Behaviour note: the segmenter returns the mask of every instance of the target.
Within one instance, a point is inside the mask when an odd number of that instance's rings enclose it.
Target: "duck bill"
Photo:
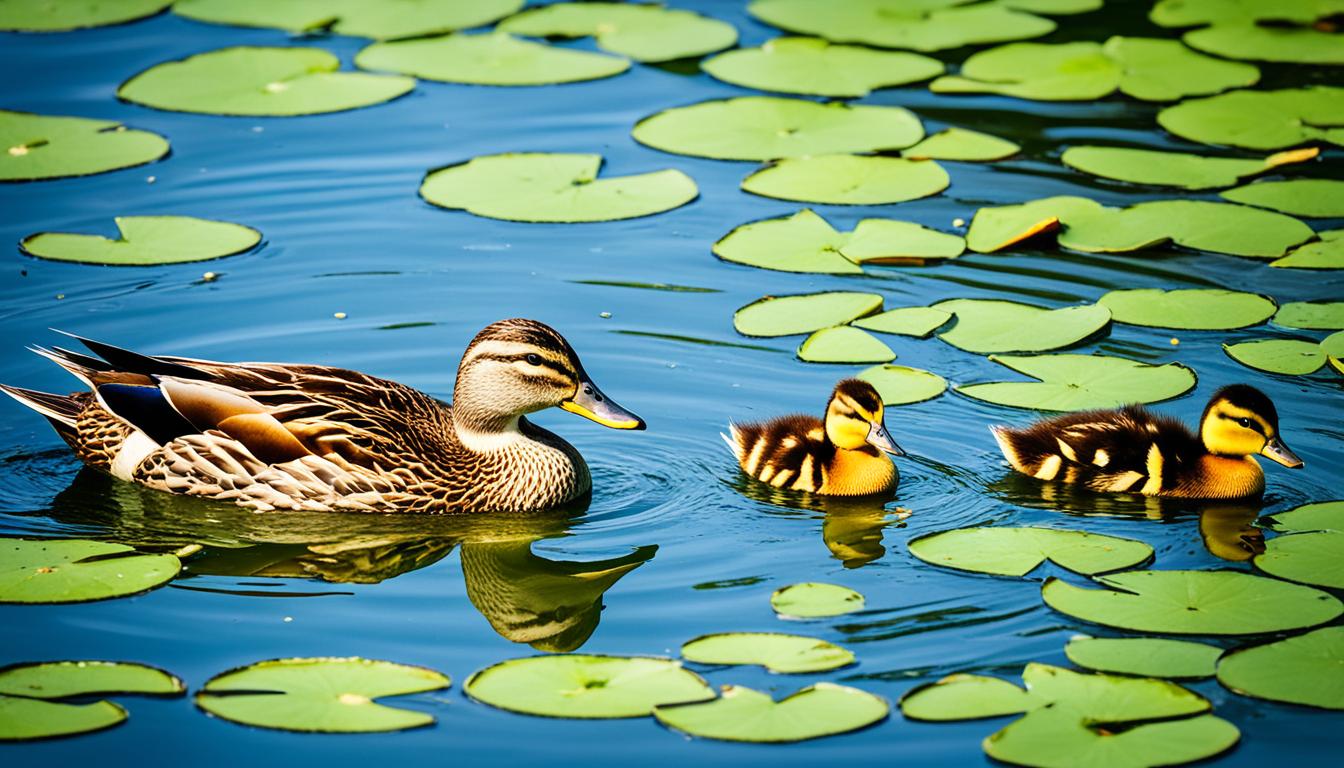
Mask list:
[[[1268,441],[1259,454],[1288,468],[1301,468],[1305,463],[1277,437]]]
[[[882,423],[872,422],[866,439],[867,443],[880,450],[892,455],[899,456],[906,455],[904,450],[898,446]]]
[[[575,396],[560,403],[560,407],[564,410],[578,415],[610,428],[617,429],[642,430],[646,428],[646,423],[642,418],[620,406],[602,393],[594,384],[585,377],[580,380]]]

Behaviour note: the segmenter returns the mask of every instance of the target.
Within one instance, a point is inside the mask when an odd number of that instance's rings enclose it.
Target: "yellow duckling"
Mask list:
[[[731,436],[723,435],[743,471],[749,476],[774,487],[826,495],[855,496],[890,492],[896,488],[899,478],[895,464],[882,454],[904,455],[883,425],[883,402],[872,384],[856,379],[845,379],[837,384],[828,404],[824,421],[809,415],[789,415],[758,423],[729,426]]]
[[[1020,430],[997,425],[990,428],[1010,465],[1019,472],[1041,479],[1077,484],[1097,492],[1128,492],[1154,496],[1213,499],[1255,496],[1264,491],[1264,473],[1252,455],[1259,454],[1292,469],[1304,464],[1280,439],[1277,411],[1268,396],[1248,385],[1231,385],[1216,391],[1203,412],[1198,437],[1177,420],[1156,414],[1137,404],[1114,410],[1080,412],[1046,420]]]

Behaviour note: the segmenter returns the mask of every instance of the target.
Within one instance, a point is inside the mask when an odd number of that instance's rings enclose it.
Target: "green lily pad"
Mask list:
[[[840,325],[873,312],[881,307],[883,299],[880,294],[834,291],[814,294],[776,297],[767,296],[737,310],[734,314],[734,327],[740,333],[747,336],[770,337],[808,333],[825,328]]]
[[[1105,209],[1066,218],[1058,240],[1060,246],[1086,252],[1124,252],[1154,247],[1169,242],[1188,248],[1254,258],[1276,258],[1285,254],[1290,248],[1314,237],[1312,230],[1299,220],[1273,212],[1223,203],[1194,200],[1167,200],[1140,203],[1123,210]]]
[[[450,684],[449,678],[430,669],[362,658],[292,658],[264,661],[224,673],[209,680],[195,696],[197,706],[214,716],[237,723],[278,730],[329,733],[361,733],[396,731],[434,724],[435,719],[427,713],[387,706],[374,700],[386,697],[446,689]]]
[[[1282,152],[1260,159],[1218,158],[1187,153],[1100,146],[1075,146],[1066,150],[1060,159],[1064,164],[1095,176],[1134,183],[1197,190],[1233,186],[1243,179],[1273,170],[1287,164],[1301,162],[1316,157],[1320,152],[1315,148]]]
[[[38,233],[27,237],[19,243],[21,250],[33,256],[53,260],[106,265],[156,265],[199,261],[220,258],[249,250],[261,241],[261,233],[249,227],[237,224],[182,216],[133,216],[114,218],[121,235],[117,240],[100,236],[63,233]]]
[[[778,97],[757,96],[711,101],[665,110],[638,122],[631,133],[637,142],[670,153],[721,159],[765,161],[784,158],[843,153],[858,153],[902,149],[918,142],[924,134],[920,119],[904,108],[816,102]]]
[[[1277,701],[1335,710],[1344,710],[1344,627],[1328,627],[1279,641],[1231,652],[1218,663],[1217,675],[1220,683],[1239,694]]]
[[[141,554],[124,545],[75,539],[61,540],[31,540],[0,538],[0,603],[68,603],[92,601],[135,594],[149,590],[171,581],[179,572],[180,562],[176,556],[164,554]]]
[[[467,680],[463,690],[472,698],[498,708],[530,715],[583,719],[630,718],[648,716],[656,706],[709,700],[714,697],[713,691],[701,677],[685,669],[674,659],[567,654],[523,658],[506,661],[476,672]]]
[[[1145,562],[1153,557],[1153,548],[1140,541],[1078,531],[1028,527],[978,527],[953,530],[921,536],[909,542],[908,548],[913,555],[930,564],[981,573],[1023,577],[1048,560],[1068,570],[1087,575],[1119,570]]]
[[[872,384],[877,390],[886,406],[897,406],[926,401],[942,394],[947,389],[947,382],[940,376],[927,370],[896,365],[885,364],[871,367],[859,373],[857,377]]]
[[[105,700],[79,704],[57,701],[61,699],[98,695],[129,694],[172,696],[183,694],[185,688],[179,679],[159,669],[133,663],[98,661],[64,661],[14,665],[0,670],[0,742],[58,737],[101,730],[123,723],[129,716],[121,706]]]
[[[786,674],[826,671],[850,665],[855,661],[854,653],[842,647],[816,638],[780,633],[737,632],[705,635],[687,642],[681,649],[682,658],[692,662],[716,665],[760,665],[773,672]]]
[[[931,307],[901,307],[873,315],[865,316],[851,322],[852,325],[872,331],[891,334],[926,338],[949,321],[953,315],[949,312]]]
[[[1344,11],[1344,3],[1339,0],[1159,0],[1149,13],[1150,20],[1163,27],[1185,27],[1209,24],[1221,24],[1245,21],[1273,21],[1309,24],[1314,21]]]
[[[499,86],[527,86],[588,81],[617,75],[629,69],[629,61],[619,57],[557,47],[519,39],[502,33],[473,35],[461,34],[374,44],[360,51],[355,60],[356,65],[364,69],[395,72],[434,81]]]
[[[1263,26],[1250,21],[1217,25],[1188,32],[1182,37],[1184,43],[1194,49],[1231,59],[1303,64],[1334,65],[1344,64],[1344,50],[1337,33],[1307,27]]]
[[[900,701],[901,712],[911,720],[936,722],[990,718],[1023,713],[1034,705],[1029,693],[1011,682],[998,678],[960,673],[915,688],[905,694]]]
[[[821,217],[807,208],[791,216],[750,223],[738,227],[713,245],[713,253],[726,261],[780,271],[838,274],[859,274],[863,263],[890,264],[918,264],[955,257],[965,248],[961,238],[925,228],[914,223],[882,219],[863,219],[852,232],[839,232]]]
[[[965,251],[966,241],[959,236],[938,231],[910,222],[886,219],[865,219],[860,221],[850,237],[840,248],[841,254],[847,259],[858,264],[897,265],[906,264],[921,265],[957,257]]]
[[[1149,327],[1200,330],[1229,330],[1259,325],[1274,315],[1277,309],[1273,299],[1257,294],[1219,289],[1133,289],[1111,291],[1101,297],[1097,303],[1108,308],[1116,322]]]
[[[1334,359],[1344,358],[1344,331],[1331,334],[1324,339],[1320,345],[1322,350],[1330,357]]]
[[[0,31],[25,32],[58,32],[126,23],[158,14],[171,4],[171,0],[87,0],[83,2],[54,2],[50,0],[8,0],[0,5]]]
[[[197,21],[238,26],[276,28],[298,33],[328,29],[334,34],[386,39],[435,35],[489,24],[514,12],[523,6],[524,0],[381,0],[374,2],[359,0],[177,0],[173,8],[174,13]]]
[[[1325,365],[1326,355],[1315,342],[1286,339],[1262,339],[1232,344],[1223,344],[1224,352],[1239,363],[1258,370],[1285,375],[1307,375],[1315,372]]]
[[[1271,267],[1306,269],[1344,269],[1344,229],[1324,231],[1317,233],[1319,240],[1302,245],[1285,256],[1270,263]]]
[[[991,355],[989,359],[1040,381],[1034,382],[997,382],[956,386],[958,393],[977,399],[1011,407],[1064,412],[1118,407],[1132,403],[1152,403],[1177,397],[1192,389],[1196,383],[1195,373],[1179,363],[1152,365],[1118,357],[1076,354],[1052,354],[1046,355],[1012,356]]]
[[[656,707],[653,712],[658,721],[669,727],[700,738],[757,743],[790,743],[845,733],[863,728],[885,719],[889,709],[885,700],[859,689],[822,682],[798,691],[777,702],[768,694],[741,686],[726,685],[719,698],[709,702]]]
[[[729,51],[705,61],[701,68],[716,79],[745,87],[768,91],[842,98],[866,97],[872,90],[928,80],[943,73],[946,67],[942,62],[925,56],[904,52],[879,51],[859,46],[837,45],[822,39],[801,37],[784,37],[767,41],[761,47]]]
[[[165,138],[152,132],[129,129],[115,121],[38,115],[0,109],[0,149],[6,150],[0,156],[0,181],[27,181],[89,175],[145,164],[159,159],[169,152],[169,144]]]
[[[1236,635],[1281,631],[1311,627],[1337,618],[1344,610],[1339,600],[1320,590],[1234,571],[1130,571],[1095,578],[1105,589],[1087,589],[1051,577],[1042,587],[1042,597],[1052,609],[1085,621],[1136,631],[1170,634]]]
[[[412,91],[416,81],[410,77],[338,71],[341,62],[332,54],[316,48],[231,47],[200,54],[182,60],[159,64],[137,75],[120,86],[116,95],[125,100],[162,110],[236,116],[292,116],[339,112],[386,102]]]
[[[931,307],[955,314],[955,322],[949,329],[939,334],[940,339],[960,349],[979,354],[1006,352],[1034,352],[1051,350],[1076,344],[1108,327],[1112,315],[1105,307],[1094,305],[1071,306],[1052,310],[1038,306],[1003,300],[954,299],[936,303]]]
[[[1290,328],[1320,330],[1333,330],[1344,329],[1344,301],[1292,302],[1281,305],[1273,317],[1273,322],[1277,325]]]
[[[578,37],[595,36],[598,47],[643,62],[660,62],[703,55],[731,47],[737,42],[737,29],[730,24],[683,10],[675,10],[656,5],[643,5],[612,2],[562,2],[526,10],[501,22],[497,29],[514,34],[545,37]]]
[[[421,184],[420,195],[439,207],[464,210],[482,217],[529,222],[596,222],[642,217],[674,209],[694,200],[699,194],[695,182],[681,171],[669,169],[650,173],[603,179],[596,178],[603,161],[601,155],[550,153],[511,153],[476,157],[467,162],[431,171]]]
[[[1195,642],[1153,638],[1097,638],[1081,636],[1071,639],[1065,646],[1066,656],[1076,665],[1097,671],[1147,677],[1189,679],[1207,678],[1214,675],[1216,663],[1223,650],[1218,647]]]
[[[1274,514],[1264,519],[1271,529],[1280,532],[1303,532],[1332,530],[1337,531],[1344,531],[1344,501],[1329,501],[1306,504],[1288,511]]]
[[[748,7],[748,12],[765,23],[796,33],[816,35],[835,42],[859,43],[879,47],[934,51],[956,48],[967,45],[1033,38],[1047,34],[1055,29],[1055,22],[1013,8],[1014,3],[979,3],[964,5],[969,0],[847,0],[843,3],[830,3],[813,0],[754,0]]]
[[[933,161],[877,156],[839,154],[783,159],[749,175],[742,183],[742,189],[753,194],[784,200],[844,205],[873,205],[903,202],[937,194],[948,187],[950,178],[944,169]]]
[[[985,133],[953,127],[929,136],[915,145],[903,151],[902,156],[908,158],[974,162],[979,161],[987,162],[1007,158],[1019,152],[1021,147],[1016,143]]]
[[[1099,203],[1085,198],[1070,196],[1058,196],[1011,205],[979,208],[974,215],[967,234],[966,243],[971,250],[982,253],[996,252],[1043,234],[1053,233],[1062,228],[1064,221],[1079,218],[1105,210]]]
[[[863,330],[850,326],[839,326],[820,330],[811,334],[800,346],[797,352],[798,358],[806,362],[821,363],[884,363],[895,359],[896,355],[885,343]]]
[[[863,610],[865,606],[865,598],[861,593],[843,586],[827,583],[808,582],[791,585],[777,590],[771,596],[771,605],[775,612],[784,618],[816,618],[836,616]]]
[[[1223,198],[1248,205],[1270,209],[1297,216],[1316,217],[1344,217],[1344,181],[1321,179],[1294,179],[1296,180],[1260,182],[1219,193]]]
[[[1344,146],[1344,87],[1311,86],[1302,88],[1267,91],[1240,90],[1201,99],[1189,100],[1162,110],[1157,116],[1158,124],[1175,135],[1201,143],[1229,145],[1261,150],[1280,149],[1315,141],[1322,141]]]
[[[987,738],[984,743],[985,753],[998,760],[1018,765],[1045,768],[1068,768],[1080,764],[1109,768],[1142,768],[1155,765],[1177,765],[1213,757],[1232,747],[1239,739],[1240,731],[1226,720],[1210,715],[1142,724],[1118,733],[1103,731],[1083,715],[1066,707],[1035,710]]]
[[[1287,512],[1276,514],[1269,518],[1271,528],[1286,535],[1278,536],[1266,542],[1265,551],[1254,558],[1255,566],[1269,575],[1297,582],[1344,590],[1344,502],[1336,501],[1306,505]]]

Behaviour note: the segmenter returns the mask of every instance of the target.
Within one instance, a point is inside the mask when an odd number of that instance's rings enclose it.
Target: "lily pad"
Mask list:
[[[1234,571],[1130,571],[1095,578],[1105,589],[1087,589],[1051,577],[1042,587],[1042,597],[1052,609],[1085,621],[1136,631],[1169,634],[1235,635],[1264,633],[1312,627],[1334,619],[1344,612],[1340,601],[1321,590]]]
[[[784,618],[796,618],[800,619],[830,617],[863,610],[865,606],[865,598],[861,593],[843,586],[827,583],[807,582],[787,586],[775,591],[771,597],[771,605],[775,612]]]
[[[631,133],[637,142],[670,153],[721,159],[765,161],[783,158],[842,153],[858,153],[902,149],[918,142],[925,135],[919,118],[904,108],[817,102],[779,97],[756,96],[712,101],[665,110],[638,122]]]
[[[1140,724],[1118,733],[1101,730],[1087,716],[1064,707],[1035,710],[987,738],[984,743],[985,753],[998,760],[1018,765],[1045,768],[1069,768],[1081,764],[1109,768],[1143,768],[1156,765],[1177,765],[1213,757],[1232,747],[1239,739],[1240,731],[1226,720],[1210,715]]]
[[[1273,317],[1273,322],[1280,326],[1299,329],[1328,330],[1344,329],[1344,301],[1332,302],[1292,302],[1281,305]]]
[[[1321,179],[1294,179],[1296,180],[1260,182],[1219,193],[1221,197],[1235,202],[1278,211],[1296,216],[1317,217],[1344,217],[1344,181]]]
[[[703,738],[754,743],[790,743],[855,731],[881,721],[887,716],[889,707],[883,699],[855,688],[822,682],[798,691],[777,702],[765,693],[741,686],[726,685],[718,699],[708,702],[656,707],[653,714],[662,724],[691,735]]]
[[[195,702],[203,711],[232,722],[277,730],[331,733],[358,733],[394,731],[434,724],[435,719],[427,713],[388,706],[374,701],[381,698],[443,689],[451,685],[448,677],[427,668],[359,658],[288,658],[260,662],[213,677],[196,693]]]
[[[153,66],[122,84],[116,93],[124,100],[163,110],[233,116],[292,116],[339,112],[386,102],[412,91],[416,81],[410,77],[339,71],[340,62],[334,55],[318,48],[231,47]]]
[[[1334,333],[1322,340],[1321,344],[1321,348],[1331,359],[1344,359],[1344,331]]]
[[[169,143],[165,138],[152,132],[129,129],[115,121],[58,116],[48,116],[0,110],[0,149],[6,150],[0,156],[0,181],[27,181],[89,175],[145,164],[159,159],[169,152]]]
[[[753,194],[785,200],[843,205],[873,205],[903,202],[937,194],[948,187],[950,179],[945,170],[935,162],[891,157],[839,154],[783,159],[749,175],[742,183],[742,189]]]
[[[8,0],[0,5],[0,31],[15,32],[58,32],[126,23],[157,14],[172,4],[172,0],[86,0],[82,2],[54,2],[50,0]]]
[[[1344,502],[1337,501],[1306,505],[1284,513],[1278,513],[1269,518],[1271,528],[1286,535],[1277,536],[1267,542],[1264,552],[1255,557],[1254,565],[1267,574],[1292,581],[1344,590]]]
[[[1223,650],[1218,647],[1196,642],[1154,638],[1096,638],[1083,636],[1071,639],[1065,646],[1065,652],[1070,661],[1079,666],[1098,671],[1148,677],[1186,679],[1208,678],[1214,675],[1216,663]]]
[[[376,43],[360,51],[355,60],[356,65],[365,69],[395,72],[434,81],[497,86],[526,86],[587,81],[613,76],[626,71],[631,64],[624,58],[564,48],[523,40],[501,33],[472,35],[464,34],[390,42]]]
[[[734,327],[740,333],[747,336],[770,337],[808,333],[825,328],[840,325],[873,312],[881,307],[883,300],[880,294],[834,291],[814,294],[776,297],[767,296],[737,310],[734,314]]]
[[[1285,375],[1307,375],[1315,372],[1326,364],[1326,355],[1315,342],[1287,339],[1261,339],[1222,346],[1225,353],[1239,363],[1258,370]]]
[[[819,330],[811,334],[799,347],[797,354],[802,361],[817,363],[884,363],[895,359],[896,355],[885,343],[863,330],[850,326],[840,326]]]
[[[1301,221],[1281,214],[1230,204],[1196,200],[1167,200],[1140,203],[1123,210],[1103,209],[1065,219],[1058,241],[1062,247],[1087,252],[1124,252],[1154,247],[1169,242],[1188,248],[1245,257],[1266,258],[1282,256],[1292,247],[1311,239],[1315,234]]]
[[[921,265],[957,257],[965,251],[966,241],[959,236],[938,231],[910,222],[887,219],[865,219],[860,221],[850,238],[841,248],[841,254],[849,260],[859,264],[894,265],[908,264]]]
[[[1327,501],[1307,504],[1282,513],[1276,513],[1264,519],[1270,529],[1282,532],[1297,532],[1335,530],[1344,531],[1344,501]]]
[[[126,545],[74,539],[62,540],[30,540],[3,538],[0,542],[0,603],[69,603],[93,601],[135,594],[158,587],[172,580],[179,572],[180,562],[176,556],[164,554],[141,554]]]
[[[1209,24],[1221,24],[1248,21],[1271,21],[1309,24],[1314,21],[1344,11],[1344,3],[1339,0],[1159,0],[1150,11],[1149,17],[1155,24],[1165,27],[1185,27]]]
[[[1140,541],[1080,531],[1027,527],[976,527],[941,532],[918,537],[908,544],[911,554],[930,564],[981,573],[1023,577],[1048,560],[1071,571],[1088,575],[1124,569],[1147,561],[1153,557],[1153,548]]]
[[[374,2],[359,0],[178,0],[173,7],[173,13],[199,21],[238,26],[277,28],[296,33],[328,30],[335,34],[385,39],[428,36],[489,24],[514,12],[523,6],[524,0],[381,0]]]
[[[184,692],[185,688],[179,679],[159,669],[132,663],[100,661],[63,661],[14,665],[0,670],[0,741],[28,740],[72,735],[105,729],[122,723],[129,717],[122,706],[103,700],[86,703],[67,703],[58,700],[74,697],[120,694],[175,696]]]
[[[731,47],[737,42],[737,29],[730,24],[683,10],[675,10],[656,5],[645,5],[610,2],[561,2],[526,10],[501,22],[497,28],[513,34],[548,37],[578,37],[595,36],[598,47],[643,62],[660,62],[703,55]]]
[[[1200,330],[1229,330],[1259,325],[1274,315],[1277,309],[1273,299],[1257,294],[1219,289],[1132,289],[1111,291],[1101,297],[1097,303],[1108,308],[1116,322],[1149,327]]]
[[[1328,627],[1279,641],[1231,652],[1221,659],[1216,673],[1220,683],[1239,694],[1277,701],[1335,710],[1344,710],[1344,627]]]
[[[851,322],[852,325],[872,331],[891,334],[927,338],[934,331],[946,324],[953,316],[950,312],[932,307],[901,307],[873,315],[865,316]]]
[[[842,3],[819,2],[815,0],[754,0],[748,7],[748,12],[765,23],[793,32],[816,35],[835,42],[859,43],[879,47],[934,51],[956,48],[967,45],[1033,38],[1047,34],[1055,29],[1055,23],[1030,13],[1014,10],[1011,3],[978,3],[967,5],[968,0],[848,0]]]
[[[1265,150],[1293,147],[1307,142],[1322,141],[1344,146],[1344,87],[1311,86],[1302,88],[1267,91],[1241,90],[1201,99],[1188,100],[1159,112],[1157,119],[1161,126],[1175,135],[1201,143],[1226,145]]]
[[[1053,310],[1033,305],[1001,300],[954,299],[936,303],[931,307],[954,314],[955,321],[951,328],[939,334],[940,339],[960,349],[979,354],[1007,352],[1034,352],[1051,350],[1076,344],[1107,328],[1111,319],[1111,312],[1098,304],[1066,307]]]
[[[768,91],[842,98],[866,97],[872,90],[928,80],[943,73],[946,65],[936,59],[907,52],[879,51],[864,47],[833,44],[823,39],[800,37],[784,37],[768,41],[758,48],[738,49],[721,54],[704,62],[701,68],[716,79],[745,87]]]
[[[1047,355],[1010,356],[991,355],[989,359],[1040,381],[1034,382],[997,382],[956,386],[959,393],[976,399],[1012,407],[1064,412],[1118,407],[1132,403],[1151,403],[1174,398],[1191,390],[1197,384],[1194,372],[1179,363],[1152,365],[1118,357],[1076,354],[1053,354]]]
[[[1188,32],[1182,38],[1184,43],[1194,49],[1231,59],[1304,64],[1333,65],[1344,64],[1344,47],[1336,32],[1321,30],[1307,26],[1264,26],[1251,22],[1216,25]]]
[[[788,674],[826,671],[850,665],[855,661],[854,654],[847,649],[819,639],[796,635],[776,633],[738,632],[705,635],[687,642],[681,649],[682,657],[691,662],[716,665],[761,665],[772,672]]]
[[[900,700],[900,708],[906,717],[913,720],[935,722],[991,718],[1026,712],[1034,703],[1030,694],[1015,684],[999,678],[961,673],[957,673],[943,678],[933,683],[919,686],[906,693]]]
[[[476,157],[467,162],[431,171],[422,183],[419,194],[432,204],[445,208],[462,209],[479,216],[523,222],[595,222],[643,217],[680,207],[699,196],[694,180],[680,171],[670,169],[648,173],[604,179],[597,178],[602,162],[601,155],[549,153],[509,153]]]
[[[872,384],[877,390],[886,406],[897,406],[926,401],[942,394],[947,389],[947,383],[940,375],[921,369],[887,364],[874,366],[861,372],[857,377]]]
[[[182,216],[133,216],[114,218],[121,235],[117,240],[100,236],[63,233],[36,233],[19,242],[21,250],[33,256],[53,260],[106,265],[156,265],[199,261],[220,258],[249,250],[261,241],[261,233],[249,227],[237,224]]]
[[[986,133],[953,127],[931,135],[901,153],[905,158],[976,162],[985,162],[1003,159],[1018,153],[1022,148],[1016,143]]]
[[[568,654],[530,657],[505,661],[474,673],[466,682],[463,690],[472,698],[498,708],[530,715],[583,719],[600,719],[642,717],[651,714],[655,706],[711,700],[714,692],[701,677],[685,669],[674,659]]]
[[[1058,196],[1011,205],[979,208],[973,218],[965,241],[970,250],[982,253],[997,252],[1041,235],[1058,232],[1066,221],[1103,211],[1103,206],[1089,199],[1071,196]]]
[[[955,257],[964,250],[964,242],[961,238],[925,228],[914,223],[882,219],[863,219],[852,232],[838,232],[824,219],[809,209],[805,209],[792,216],[749,223],[738,227],[713,245],[714,254],[727,261],[780,271],[840,274],[859,274],[863,263],[890,264],[918,264]]]
[[[1317,233],[1319,240],[1302,245],[1285,256],[1270,263],[1272,267],[1304,269],[1344,269],[1344,229],[1325,231]]]
[[[1302,162],[1320,154],[1317,148],[1280,152],[1261,159],[1219,158],[1187,153],[1100,146],[1075,146],[1066,150],[1060,159],[1064,164],[1095,176],[1140,184],[1177,187],[1192,190],[1211,189],[1235,185],[1242,179],[1264,173],[1287,164]]]

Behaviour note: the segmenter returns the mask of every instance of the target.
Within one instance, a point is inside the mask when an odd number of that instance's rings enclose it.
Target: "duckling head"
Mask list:
[[[468,346],[459,365],[453,404],[454,419],[461,425],[478,432],[498,432],[516,428],[518,417],[552,407],[559,407],[611,428],[622,429],[645,429],[645,421],[605,396],[586,374],[577,354],[563,336],[547,325],[534,320],[515,318],[492,323],[481,331]]]
[[[859,379],[844,379],[836,385],[826,410],[825,427],[827,438],[838,448],[845,450],[857,450],[869,445],[893,455],[904,455],[904,451],[895,443],[883,424],[883,404],[880,395],[872,385]]]
[[[1202,416],[1200,435],[1206,449],[1215,454],[1233,456],[1261,455],[1287,467],[1296,468],[1303,466],[1303,461],[1286,446],[1279,436],[1279,423],[1276,408],[1267,396],[1253,387],[1238,384],[1225,387],[1214,393]]]

